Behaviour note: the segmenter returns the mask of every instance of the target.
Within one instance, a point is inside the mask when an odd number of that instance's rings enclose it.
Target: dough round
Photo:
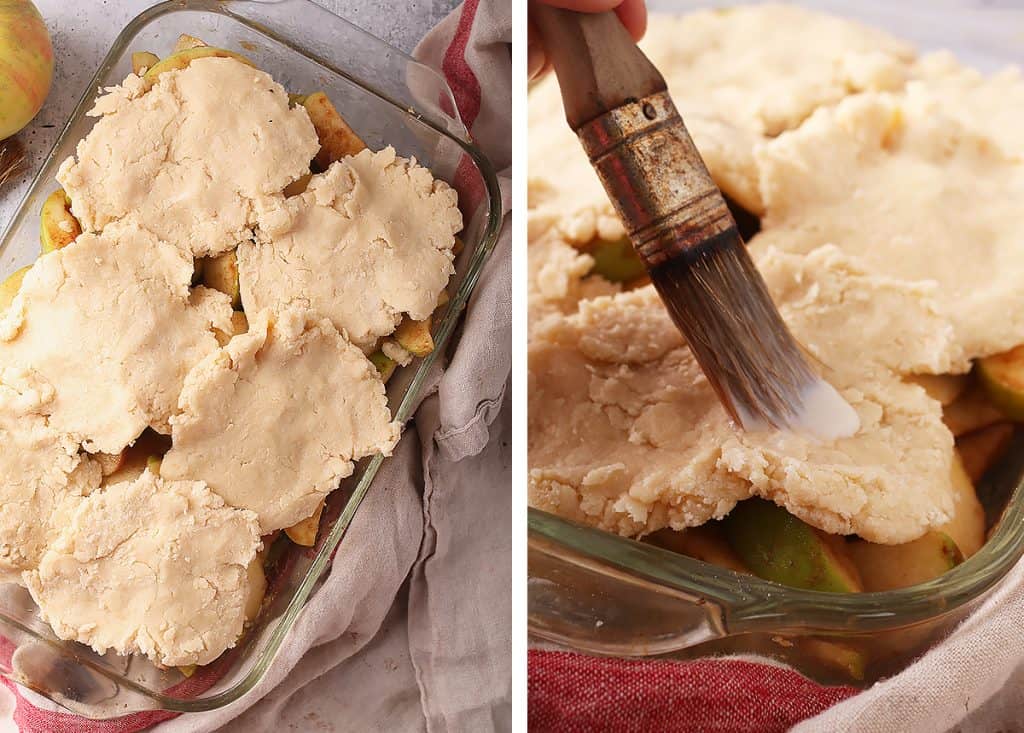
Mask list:
[[[287,92],[267,74],[231,58],[201,58],[192,61],[185,69],[162,73],[148,92],[134,75],[99,99],[92,114],[102,117],[79,144],[75,155],[64,162],[56,176],[72,200],[72,210],[86,232],[103,230],[108,224],[131,215],[142,227],[196,257],[224,253],[252,235],[255,201],[267,196],[278,196],[288,183],[308,172],[310,161],[320,148],[317,135],[304,107],[289,108]]]
[[[186,373],[201,359],[218,348],[212,327],[229,330],[231,311],[228,297],[203,287],[189,289],[193,265],[176,249],[126,221],[111,225],[101,234],[82,234],[71,245],[41,257],[26,275],[18,295],[0,321],[0,364],[33,368],[56,392],[46,409],[50,427],[82,443],[91,452],[119,453],[148,426],[166,432]]]
[[[792,433],[743,433],[735,430],[652,287],[580,302],[576,315],[548,318],[532,332],[529,357],[529,413],[530,501],[535,506],[624,535],[639,536],[667,526],[679,529],[725,515],[738,501],[755,494],[775,501],[802,519],[831,533],[856,533],[874,542],[897,543],[911,540],[947,520],[954,506],[949,474],[953,448],[952,436],[942,423],[940,405],[917,386],[904,384],[889,366],[926,363],[945,351],[942,333],[950,334],[949,324],[939,315],[927,289],[873,276],[831,248],[805,258],[773,252],[758,261],[784,316],[797,338],[824,362],[828,379],[857,411],[862,428],[852,437],[824,444]],[[835,339],[835,330],[849,323],[858,323],[860,358],[852,358],[849,345]],[[929,335],[918,344],[916,334]]]
[[[908,84],[908,93],[925,95],[941,104],[943,112],[953,117],[967,129],[990,138],[1000,146],[1008,156],[1024,157],[1024,127],[1020,123],[1020,111],[1024,106],[1024,80],[1020,68],[1012,66],[986,77],[976,70],[962,65],[947,51],[923,55],[913,67],[912,75],[915,80]]]
[[[45,412],[53,396],[53,389],[32,372],[7,368],[0,370],[0,475],[3,479],[0,483],[0,582],[11,581],[20,582],[21,571],[35,568],[45,548],[53,540],[77,502],[100,484],[101,472],[98,464],[79,454],[78,445],[69,436],[58,433],[46,421]]]
[[[531,329],[545,317],[552,314],[568,314],[574,312],[580,300],[620,292],[621,285],[610,282],[599,276],[590,274],[594,264],[594,258],[558,238],[547,237],[537,242],[531,243],[528,249],[528,321]]]
[[[892,90],[902,88],[915,54],[911,47],[879,31],[848,20],[787,5],[757,4],[722,10],[705,10],[682,16],[653,15],[641,47],[665,77],[674,100],[713,177],[723,191],[748,210],[758,215],[763,211],[753,150],[758,144],[800,124],[818,107],[832,104],[852,93],[867,90]],[[577,140],[565,122],[558,86],[553,74],[535,86],[529,93],[528,212],[531,237],[551,228],[571,243],[584,243],[596,237],[616,239],[623,229]]]
[[[248,333],[234,337],[227,345],[197,365],[187,378],[180,399],[181,414],[172,417],[173,448],[162,458],[161,475],[168,478],[202,480],[233,506],[251,509],[258,515],[263,534],[290,526],[312,514],[324,497],[353,471],[353,460],[379,452],[389,455],[399,435],[399,426],[392,421],[380,375],[366,357],[342,337],[326,319],[316,320],[306,311],[291,308],[272,318],[267,310],[252,318]]]
[[[142,653],[161,665],[174,666],[209,663],[236,642],[242,632],[250,580],[248,569],[261,545],[257,520],[254,513],[225,506],[223,500],[199,482],[166,481],[147,471],[137,481],[114,484],[85,498],[35,570],[24,574],[30,593],[58,637],[87,644],[101,654],[110,648],[121,654]]]
[[[327,172],[313,177],[304,193],[281,202],[261,213],[257,242],[240,245],[238,254],[242,299],[247,311],[278,310],[294,303],[324,315],[357,346],[369,350],[379,337],[392,333],[405,312],[417,321],[429,317],[452,272],[454,234],[463,227],[455,191],[411,160],[399,158],[391,147],[375,153],[367,150],[333,164]]]
[[[1024,166],[986,138],[971,132],[944,113],[944,107],[923,95],[862,94],[815,113],[802,126],[757,149],[767,212],[760,232],[749,244],[754,252],[770,247],[802,254],[830,242],[872,271],[908,281],[929,281],[937,285],[935,296],[943,315],[953,323],[959,359],[952,353],[953,371],[968,371],[969,359],[1002,352],[1024,342],[1024,241],[1017,228],[1024,191]]]

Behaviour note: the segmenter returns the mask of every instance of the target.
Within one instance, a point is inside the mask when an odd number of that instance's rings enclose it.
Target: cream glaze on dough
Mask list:
[[[31,371],[6,368],[0,370],[0,475],[3,479],[0,483],[0,582],[20,582],[22,571],[35,568],[46,546],[54,540],[59,529],[65,525],[69,514],[82,498],[100,485],[101,473],[99,465],[79,452],[77,443],[67,435],[59,433],[49,425],[45,413],[54,396],[53,388]]]
[[[261,545],[258,522],[254,512],[229,507],[201,482],[162,480],[148,471],[134,481],[114,484],[83,499],[36,569],[25,573],[24,579],[42,614],[59,638],[85,643],[101,654],[111,648],[119,654],[142,653],[161,665],[174,666],[209,663],[237,641],[242,632],[251,581],[248,569]]]
[[[663,74],[688,129],[719,187],[745,208],[757,214],[763,210],[753,152],[758,143],[797,126],[818,107],[832,104],[852,93],[867,90],[890,90],[902,88],[915,55],[912,47],[885,34],[851,21],[786,5],[766,4],[697,12],[683,16],[653,16],[641,46]],[[528,185],[529,230],[532,238],[551,228],[572,243],[583,243],[595,237],[614,239],[622,234],[622,226],[571,130],[565,124],[557,82],[551,75],[530,91],[528,117],[530,135]]]
[[[181,413],[173,418],[172,449],[162,458],[161,475],[166,478],[203,480],[232,506],[250,509],[258,515],[263,534],[292,525],[311,515],[326,495],[354,470],[352,461],[379,452],[389,455],[399,436],[399,427],[391,418],[382,381],[375,367],[361,352],[346,341],[327,320],[300,309],[288,309],[272,319],[268,310],[252,318],[248,333],[240,335],[196,366],[187,378],[180,399]]]
[[[535,506],[624,535],[639,536],[667,526],[680,529],[726,515],[737,502],[754,494],[773,500],[806,521],[830,533],[856,533],[874,542],[898,543],[912,540],[946,521],[953,510],[953,490],[949,478],[954,441],[942,422],[941,406],[918,386],[903,383],[893,369],[947,364],[952,332],[936,305],[932,288],[874,276],[829,246],[802,257],[770,251],[758,261],[794,334],[826,364],[826,376],[858,413],[862,429],[853,437],[822,444],[790,433],[741,433],[734,429],[652,288],[581,302],[577,314],[546,319],[532,332],[529,359],[529,418],[530,502]],[[863,339],[855,346],[834,338],[834,333],[856,323]]]
[[[772,247],[796,253],[810,252],[824,243],[832,243],[870,270],[907,281],[934,283],[936,304],[954,327],[956,348],[945,371],[967,372],[971,358],[1002,352],[1024,342],[1024,239],[1019,233],[1020,201],[1024,200],[1024,167],[1019,158],[1011,158],[990,139],[970,131],[944,113],[944,107],[926,95],[881,93],[854,96],[831,108],[819,110],[798,129],[787,133],[757,149],[762,191],[767,210],[762,231],[749,244],[754,253]]]
[[[392,333],[405,312],[415,320],[425,319],[435,310],[438,296],[454,270],[452,250],[455,233],[463,227],[455,190],[413,161],[398,157],[392,147],[376,152],[366,150],[333,164],[324,174],[313,176],[303,194],[275,202],[261,213],[257,241],[240,245],[238,255],[242,300],[247,311],[276,310],[292,305],[305,306],[325,316],[357,346],[369,351],[380,337]]]
[[[318,137],[303,106],[289,107],[286,91],[266,73],[230,58],[203,58],[192,61],[185,69],[162,73],[151,89],[145,92],[140,78],[133,75],[99,99],[90,114],[101,117],[89,134],[78,144],[76,156],[65,160],[56,176],[72,200],[72,210],[86,232],[102,230],[112,222],[131,216],[139,225],[195,257],[223,253],[252,236],[256,202],[267,197],[278,197],[289,182],[308,172],[310,161],[319,149]]]
[[[211,328],[230,329],[231,308],[227,295],[202,287],[189,290],[193,264],[177,248],[160,242],[128,221],[109,225],[102,234],[82,234],[69,246],[42,256],[27,273],[17,296],[0,321],[0,364],[33,369],[55,392],[44,409],[50,427],[82,444],[91,452],[119,453],[148,426],[166,433],[187,371],[218,346]]]

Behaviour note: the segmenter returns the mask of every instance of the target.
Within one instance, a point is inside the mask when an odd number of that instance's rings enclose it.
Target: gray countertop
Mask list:
[[[53,83],[48,99],[36,119],[17,136],[27,150],[28,168],[16,181],[0,190],[0,232],[4,229],[33,177],[118,33],[134,16],[155,3],[151,0],[83,0],[79,2],[64,0],[34,0],[50,31],[54,49],[56,65]],[[411,52],[422,36],[458,4],[457,0],[313,0],[405,52]]]

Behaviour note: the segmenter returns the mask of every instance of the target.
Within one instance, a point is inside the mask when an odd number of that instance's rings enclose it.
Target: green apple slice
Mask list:
[[[368,357],[380,374],[382,380],[385,384],[391,378],[397,366],[396,362],[382,352],[378,351],[372,354]]]
[[[153,86],[160,74],[169,71],[186,68],[193,61],[200,58],[218,57],[223,58],[231,58],[250,66],[255,66],[251,61],[238,53],[214,47],[203,46],[186,49],[173,54],[161,60],[149,69],[143,77],[144,86],[147,90]]]
[[[1024,344],[1004,353],[981,358],[977,363],[977,371],[980,382],[994,405],[1009,419],[1017,421],[1024,421]]]
[[[751,499],[739,503],[723,521],[723,529],[730,545],[742,562],[757,576],[792,587],[828,592],[859,592],[863,588],[857,570],[846,553],[845,538],[828,535],[808,525],[773,503],[759,499]]]
[[[49,195],[41,208],[40,223],[40,233],[41,249],[44,254],[64,247],[71,243],[82,231],[79,222],[71,212],[70,207],[70,201],[64,190],[59,188]]]
[[[146,51],[134,52],[131,57],[133,73],[140,76],[159,62],[159,58],[156,54]]]
[[[963,562],[964,557],[956,543],[946,532],[930,531],[920,538],[911,542],[897,545],[882,545],[859,540],[849,543],[849,553],[861,576],[865,591],[885,591],[913,586],[940,576]]]
[[[31,265],[19,269],[6,278],[0,285],[0,316],[10,307],[21,286],[23,280],[28,271],[31,269]]]
[[[205,286],[221,292],[229,296],[233,310],[240,306],[240,296],[239,273],[236,251],[230,251],[219,255],[203,259],[201,266],[202,282]]]
[[[624,237],[616,240],[600,240],[585,250],[594,258],[595,262],[592,272],[612,282],[627,283],[646,276],[647,272],[628,238]]]

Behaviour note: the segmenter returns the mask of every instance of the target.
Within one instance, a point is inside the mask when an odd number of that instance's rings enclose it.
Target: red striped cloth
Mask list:
[[[146,711],[106,720],[92,720],[71,714],[44,710],[32,704],[17,685],[5,678],[0,679],[14,694],[16,703],[13,719],[20,733],[136,733],[181,714],[167,711]],[[480,0],[466,0],[461,8],[457,29],[445,53],[441,70],[453,93],[460,117],[467,128],[471,127],[479,112],[481,103],[480,85],[472,68],[466,59],[466,51]],[[479,179],[471,173],[472,161],[465,155],[458,166],[453,184],[460,195],[460,207],[467,211],[475,207],[483,193],[477,184]],[[201,669],[191,678],[167,692],[187,697],[197,696],[216,684],[226,668],[221,665],[213,665],[205,670]],[[0,637],[0,653],[6,657],[8,666],[13,647],[7,639]]]
[[[771,733],[784,731],[859,692],[852,687],[822,687],[790,669],[732,659],[680,662],[664,660],[639,661],[596,657],[576,653],[530,650],[528,666],[528,717],[530,733],[596,733],[604,731],[619,733]]]

